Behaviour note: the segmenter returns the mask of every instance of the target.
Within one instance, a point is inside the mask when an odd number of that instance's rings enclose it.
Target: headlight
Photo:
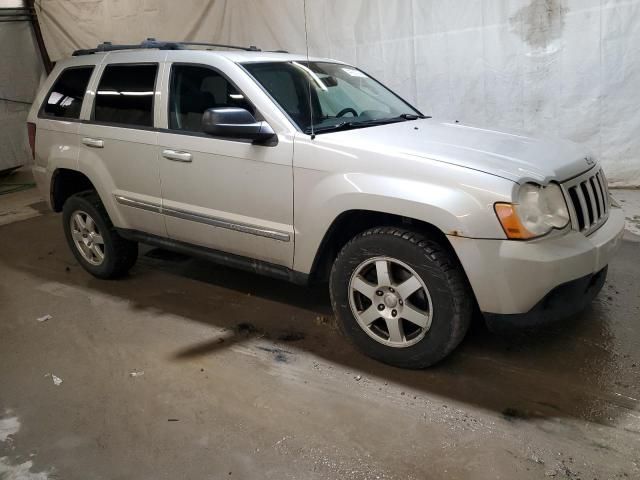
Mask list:
[[[516,203],[495,203],[495,211],[508,238],[513,239],[529,239],[545,235],[554,229],[561,229],[567,226],[570,219],[566,203],[561,188],[556,184],[552,183],[545,187],[534,184],[528,183],[521,186],[518,192],[518,197]]]

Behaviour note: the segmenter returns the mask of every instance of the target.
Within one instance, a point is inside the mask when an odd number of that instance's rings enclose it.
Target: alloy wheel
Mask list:
[[[397,348],[408,347],[417,343],[424,337],[430,328],[433,315],[433,307],[429,291],[425,283],[411,267],[397,259],[384,256],[369,259],[362,263],[354,270],[349,283],[349,301],[352,312],[361,328],[372,338],[382,344]]]
[[[78,209],[71,215],[70,222],[71,234],[76,247],[84,259],[92,265],[97,266],[101,265],[104,261],[105,255],[105,249],[104,240],[93,218],[87,213]]]

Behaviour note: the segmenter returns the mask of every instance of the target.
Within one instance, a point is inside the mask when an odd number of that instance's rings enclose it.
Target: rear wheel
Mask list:
[[[342,249],[335,262],[331,273],[330,284],[332,302],[341,331],[369,356],[392,365],[408,368],[422,368],[432,365],[447,356],[462,340],[469,326],[473,304],[473,297],[465,277],[457,261],[443,246],[419,233],[393,227],[381,227],[369,230],[355,237]]]
[[[138,247],[137,243],[125,239],[120,236],[111,222],[105,209],[96,192],[88,191],[72,195],[65,203],[63,207],[63,225],[67,241],[74,255],[83,268],[96,277],[104,279],[117,278],[127,273],[137,260]]]

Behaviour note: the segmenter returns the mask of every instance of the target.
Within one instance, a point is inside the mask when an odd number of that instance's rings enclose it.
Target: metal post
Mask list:
[[[52,70],[54,65],[50,58],[45,45],[36,12],[35,7],[34,0],[25,0],[27,5],[31,12],[31,21],[38,46],[43,62],[46,73],[49,74]]]

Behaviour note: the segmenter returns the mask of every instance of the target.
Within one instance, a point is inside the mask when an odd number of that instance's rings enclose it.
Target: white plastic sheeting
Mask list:
[[[307,0],[307,19],[310,54],[340,59],[354,64],[369,72],[418,106],[426,114],[464,122],[562,136],[584,144],[603,162],[612,185],[640,185],[640,0]],[[39,4],[45,39],[54,60],[68,55],[76,48],[94,47],[103,40],[135,44],[146,37],[257,45],[264,49],[284,49],[296,52],[306,51],[303,0],[41,0]]]
[[[26,120],[31,103],[37,92],[43,69],[42,64],[30,23],[26,22],[2,22],[0,26],[0,57],[2,61],[0,68],[0,171],[9,169],[29,163],[31,156],[27,139]]]

